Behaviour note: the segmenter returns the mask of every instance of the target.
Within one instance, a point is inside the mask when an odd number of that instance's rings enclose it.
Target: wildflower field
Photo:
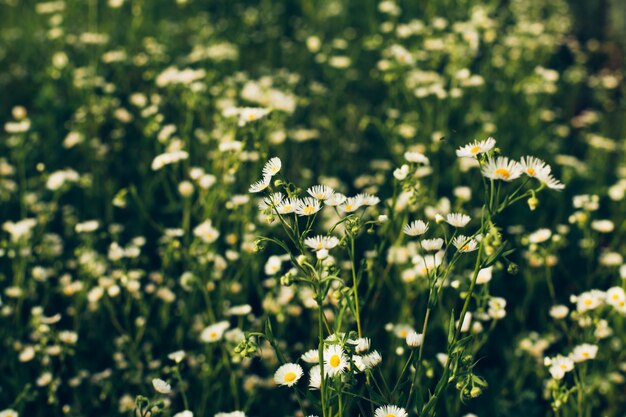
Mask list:
[[[626,4],[619,0],[381,0],[0,0],[0,417],[86,416],[187,417],[478,417],[495,416],[626,417],[626,106],[625,99]]]

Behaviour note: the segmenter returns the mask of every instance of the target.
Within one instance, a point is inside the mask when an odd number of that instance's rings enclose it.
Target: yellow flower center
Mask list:
[[[528,168],[527,171],[528,175],[533,176],[537,173],[536,172],[534,168]]]
[[[249,114],[248,119],[251,121],[255,119],[255,115],[253,114]]]
[[[212,332],[208,335],[212,338],[213,338],[217,337],[217,332],[214,331]]]
[[[334,368],[338,367],[341,361],[339,355],[333,355],[330,359],[329,364]]]
[[[562,364],[560,365],[561,369],[565,370],[567,369],[567,365],[566,364]]]
[[[464,245],[461,249],[461,251],[468,251],[469,249],[469,244]]]
[[[309,215],[314,214],[315,210],[316,209],[312,206],[307,206],[303,209],[303,213],[307,215]]]
[[[401,330],[399,333],[400,337],[402,338],[406,338],[407,334],[407,331],[405,330]]]
[[[589,357],[589,353],[587,352],[583,352],[582,355],[584,358],[588,358]]]
[[[344,206],[345,210],[346,211],[352,211],[353,209],[353,205],[348,204]]]
[[[470,153],[475,154],[479,152],[480,150],[480,146],[475,146],[470,149]]]
[[[505,168],[499,168],[495,170],[495,174],[505,179],[508,179],[510,176],[510,172]]]
[[[392,414],[388,414],[384,417],[396,417],[396,416]]]
[[[585,305],[590,306],[594,303],[593,302],[591,299],[585,299],[584,302]]]
[[[284,377],[284,381],[290,383],[288,382],[293,382],[296,378],[296,374],[293,372],[287,372]]]

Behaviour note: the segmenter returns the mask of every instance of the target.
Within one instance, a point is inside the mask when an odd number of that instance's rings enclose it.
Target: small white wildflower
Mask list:
[[[163,380],[158,378],[156,378],[152,380],[152,382],[153,386],[156,391],[162,394],[168,394],[171,392],[171,388],[170,384],[169,384]]]
[[[290,387],[296,384],[303,374],[302,366],[292,363],[287,363],[278,368],[274,375],[274,380],[276,384]]]
[[[428,223],[421,220],[417,220],[408,224],[403,227],[403,231],[406,235],[414,237],[414,236],[418,236],[422,235],[427,232],[428,228]]]

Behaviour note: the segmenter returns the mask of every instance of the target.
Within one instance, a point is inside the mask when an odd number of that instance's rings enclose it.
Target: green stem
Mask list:
[[[185,408],[185,410],[190,410],[188,401],[184,388],[184,383],[181,376],[179,366],[177,366],[173,369],[175,369],[175,375],[179,383],[180,387],[180,391],[183,399],[183,403]]]
[[[360,318],[360,311],[358,293],[358,288],[356,272],[355,256],[354,254],[355,250],[354,245],[354,237],[350,234],[350,257],[352,264],[353,293],[353,295],[355,306],[355,311],[357,326],[358,334],[359,338],[362,337],[361,323]]]
[[[318,305],[318,351],[320,371],[320,391],[321,399],[322,417],[326,417],[325,391],[324,370],[324,342],[323,327],[324,323],[323,302],[323,297],[321,294],[321,289],[319,284],[318,287],[317,301]]]

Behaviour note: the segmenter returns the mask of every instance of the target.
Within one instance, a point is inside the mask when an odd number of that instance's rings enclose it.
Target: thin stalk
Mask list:
[[[323,299],[320,293],[321,287],[320,289],[318,284],[318,296],[317,294],[318,302],[318,351],[320,370],[320,391],[321,399],[322,417],[326,417],[325,391],[324,370],[324,342],[323,327],[324,323],[323,310],[323,305],[322,307]]]
[[[355,311],[357,326],[358,334],[359,338],[362,337],[361,323],[360,318],[360,311],[358,293],[358,288],[356,272],[356,268],[354,250],[355,252],[354,243],[354,237],[350,234],[350,257],[352,264],[353,293],[355,305]]]
[[[182,397],[185,410],[190,410],[188,401],[184,388],[184,383],[181,376],[179,366],[177,366],[173,369],[175,369],[175,375],[178,381],[180,386],[180,390]]]

